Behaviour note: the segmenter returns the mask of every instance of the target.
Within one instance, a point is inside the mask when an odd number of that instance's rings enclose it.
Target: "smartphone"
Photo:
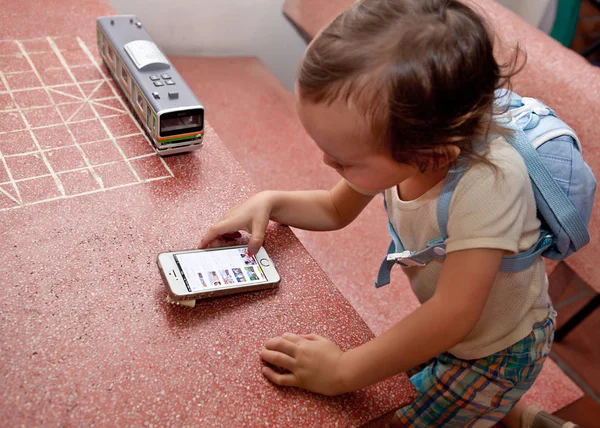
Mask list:
[[[158,255],[157,263],[166,286],[169,297],[174,301],[187,301],[276,287],[280,281],[280,277],[271,259],[263,247],[254,255],[249,255],[248,246],[227,247],[162,253]]]

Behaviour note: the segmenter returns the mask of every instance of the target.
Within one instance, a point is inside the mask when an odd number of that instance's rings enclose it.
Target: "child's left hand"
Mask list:
[[[299,335],[287,333],[282,336],[268,340],[265,345],[265,349],[261,353],[261,358],[266,362],[290,371],[281,375],[270,367],[264,366],[262,372],[271,382],[281,386],[292,386],[301,388],[324,395],[332,396],[349,392],[345,386],[341,375],[342,371],[341,367],[344,353],[336,344],[320,336],[314,334],[306,335]]]

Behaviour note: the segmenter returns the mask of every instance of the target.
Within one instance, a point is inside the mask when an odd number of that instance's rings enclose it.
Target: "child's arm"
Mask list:
[[[329,191],[295,191],[289,192],[279,191],[269,192],[272,203],[271,220],[283,224],[302,229],[320,231],[338,230],[348,225],[357,217],[373,198],[373,196],[366,196],[358,193],[349,186],[346,181],[342,179]]]
[[[228,211],[222,218],[209,229],[202,239],[200,247],[204,248],[220,236],[227,235],[244,229],[252,234],[249,246],[252,253],[256,252],[263,243],[265,230],[270,220],[302,229],[323,231],[340,229],[352,222],[374,197],[360,194],[351,188],[345,180],[341,180],[331,191],[297,191],[293,192],[275,191],[269,191],[260,193]]]
[[[267,367],[262,372],[276,384],[300,387],[328,395],[335,395],[359,389],[410,369],[446,351],[462,341],[472,330],[480,318],[496,276],[504,251],[493,249],[472,249],[448,253],[434,296],[414,312],[377,338],[359,347],[344,353],[332,342],[315,335],[299,336],[289,334],[268,341],[262,354],[263,360],[290,370],[291,374],[280,374]]]

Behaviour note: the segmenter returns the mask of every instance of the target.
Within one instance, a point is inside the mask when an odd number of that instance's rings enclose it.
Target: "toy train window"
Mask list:
[[[139,88],[136,87],[136,100],[137,104],[140,108],[142,112],[145,110],[145,103],[144,98],[141,93],[139,89]]]
[[[129,94],[130,92],[131,94],[131,80],[128,72],[126,67],[124,63],[122,63],[121,66],[121,79],[125,86],[124,90],[125,88]]]
[[[146,122],[149,129],[151,128],[151,119],[152,111],[149,106],[148,108],[147,106],[146,113]]]
[[[108,44],[107,45],[107,55],[110,63],[111,63],[114,65],[116,62],[116,55],[114,50],[112,46]]]
[[[101,50],[104,48],[104,38],[102,33],[100,29],[98,27],[97,32],[98,44]]]
[[[203,111],[202,109],[189,109],[189,110],[170,112],[162,114],[160,120],[160,136],[165,137],[175,135],[197,132],[202,131],[204,118]]]

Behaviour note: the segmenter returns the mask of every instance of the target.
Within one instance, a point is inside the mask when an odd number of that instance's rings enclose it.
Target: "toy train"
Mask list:
[[[202,146],[204,133],[204,108],[180,75],[166,57],[152,40],[138,19],[131,14],[97,18],[97,39],[99,51],[104,62],[149,136],[157,153],[162,156],[196,150]]]

